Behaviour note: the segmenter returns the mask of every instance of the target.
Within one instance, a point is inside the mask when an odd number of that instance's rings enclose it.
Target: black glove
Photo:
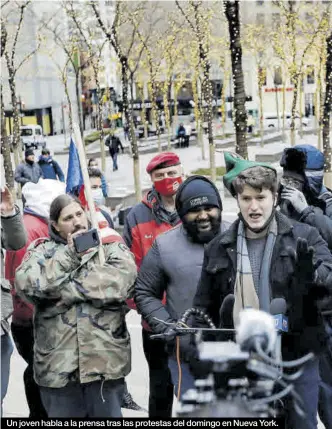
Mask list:
[[[319,313],[317,307],[317,301],[322,293],[320,286],[316,284],[316,270],[322,261],[314,262],[314,248],[308,245],[307,239],[298,238],[296,251],[288,246],[287,250],[293,263],[294,271],[288,290],[289,299],[292,309],[292,315],[290,323],[290,331],[302,331],[304,325],[309,326],[315,326],[318,322]]]
[[[172,343],[174,341],[177,334],[176,330],[172,327],[168,327],[162,334],[163,336],[163,340],[167,342],[168,343]]]
[[[293,280],[301,287],[307,289],[308,285],[310,285],[314,282],[316,269],[318,265],[314,263],[314,249],[312,246],[308,247],[308,242],[306,239],[298,238],[296,251],[290,247],[287,248],[287,251],[291,258],[293,263],[294,269]]]

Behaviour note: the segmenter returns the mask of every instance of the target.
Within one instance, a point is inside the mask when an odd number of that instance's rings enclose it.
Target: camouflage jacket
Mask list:
[[[106,261],[102,267],[99,263],[97,248],[92,249],[80,258],[60,239],[56,240],[51,235],[51,239],[36,240],[29,248],[22,263],[16,272],[15,285],[18,294],[35,305],[34,326],[35,334],[34,357],[34,372],[36,382],[41,386],[57,388],[65,386],[69,381],[78,381],[84,383],[100,380],[118,379],[127,375],[131,369],[131,358],[130,339],[125,320],[125,300],[132,297],[136,275],[136,267],[133,255],[123,243],[115,242],[103,245]]]

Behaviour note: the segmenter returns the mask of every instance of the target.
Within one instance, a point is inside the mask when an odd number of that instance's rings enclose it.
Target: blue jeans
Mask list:
[[[7,392],[9,380],[10,366],[10,360],[13,350],[13,346],[12,341],[9,334],[5,332],[5,334],[1,336],[1,417],[2,415],[2,408],[3,400],[5,397]]]
[[[113,171],[118,170],[118,166],[117,161],[118,153],[116,153],[118,152],[114,153],[112,157],[113,163]]]
[[[332,429],[332,320],[326,321],[326,330],[329,336],[329,341],[328,346],[324,353],[320,356],[319,365],[321,381],[320,383],[319,398],[319,407],[318,405],[319,416],[324,425],[328,429]]]
[[[297,381],[294,382],[295,391],[299,394],[303,402],[303,408],[306,414],[304,418],[300,417],[297,413],[290,398],[286,402],[286,425],[287,429],[316,429],[318,424],[317,418],[319,389],[320,378],[319,371],[319,361],[317,357],[314,361],[307,363],[302,374]]]
[[[181,363],[181,368],[182,374],[181,383],[180,396],[179,400],[186,391],[192,388],[194,388],[194,384],[195,380],[189,369],[188,363]],[[179,370],[177,360],[173,357],[169,357],[168,361],[168,365],[171,373],[172,381],[175,391],[175,395],[178,396],[179,373]]]

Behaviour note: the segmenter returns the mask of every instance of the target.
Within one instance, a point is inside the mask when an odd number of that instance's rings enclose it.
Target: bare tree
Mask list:
[[[119,42],[119,32],[118,30],[121,12],[119,0],[116,3],[115,17],[110,31],[107,29],[106,25],[102,19],[99,11],[94,1],[91,1],[90,5],[96,17],[98,24],[104,33],[111,46],[114,50],[120,63],[121,69],[122,93],[123,111],[125,116],[126,122],[129,126],[131,149],[133,160],[134,175],[136,199],[140,201],[142,197],[142,194],[140,178],[139,157],[138,146],[135,131],[133,117],[131,109],[129,109],[128,95],[129,77],[129,67],[128,58],[121,45]]]
[[[332,31],[328,37],[327,36],[326,43],[327,56],[326,65],[326,84],[325,97],[323,119],[323,146],[325,162],[324,170],[325,172],[325,183],[332,189],[332,171],[331,148],[331,142],[330,140],[331,128],[332,94]]]
[[[240,29],[239,0],[233,1],[224,1],[225,14],[228,22],[230,45],[233,78],[234,92],[235,125],[236,135],[236,153],[237,153],[244,158],[248,158],[248,153],[246,137],[247,123],[247,116],[245,104],[246,100],[244,81],[244,76],[242,66],[242,51]]]
[[[202,90],[203,95],[206,106],[206,112],[208,128],[208,134],[210,161],[211,180],[216,182],[215,146],[213,136],[213,120],[212,97],[212,87],[210,79],[210,70],[209,51],[210,47],[209,38],[209,16],[203,11],[203,2],[190,0],[188,3],[188,10],[184,9],[178,0],[176,0],[175,3],[188,24],[194,38],[195,38],[198,48],[199,64],[203,71]]]
[[[291,119],[291,146],[295,145],[295,121],[297,110],[297,105],[300,88],[306,60],[309,53],[315,41],[324,30],[327,24],[330,6],[321,13],[318,13],[320,6],[316,5],[317,9],[310,10],[311,16],[310,22],[305,26],[300,16],[304,6],[301,1],[297,4],[294,0],[280,1],[282,0],[274,0],[274,4],[278,6],[281,12],[285,24],[279,26],[274,36],[274,48],[276,53],[285,64],[288,70],[289,75],[294,88],[293,93]],[[312,9],[312,4],[309,8]]]
[[[23,23],[25,12],[30,2],[30,0],[15,4],[15,8],[19,11],[17,24],[15,24],[13,38],[9,37],[7,28],[7,24],[3,15],[3,10],[1,18],[2,36],[6,39],[6,44],[1,43],[1,47],[5,59],[8,72],[8,79],[10,91],[12,108],[13,110],[13,135],[12,142],[14,154],[14,160],[16,167],[19,162],[19,154],[21,138],[20,137],[20,131],[19,114],[18,101],[16,87],[16,76],[19,69],[36,54],[41,45],[41,41],[39,37],[37,39],[37,46],[27,54],[18,62],[16,52],[19,39]],[[7,2],[8,6],[12,6],[13,2]]]
[[[94,29],[87,20],[87,16],[82,15],[83,9],[81,3],[78,8],[74,6],[74,2],[72,0],[63,2],[63,5],[67,14],[72,20],[78,31],[79,39],[81,39],[83,49],[88,50],[88,62],[92,67],[94,79],[96,87],[97,101],[97,129],[100,133],[100,139],[101,161],[102,171],[106,171],[106,160],[104,138],[104,133],[102,111],[102,104],[103,104],[101,87],[100,85],[99,76],[101,65],[101,58],[103,49],[107,40],[107,39],[99,41],[95,34]]]

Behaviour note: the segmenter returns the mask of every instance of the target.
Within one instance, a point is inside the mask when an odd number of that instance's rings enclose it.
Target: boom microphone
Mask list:
[[[277,336],[275,328],[275,323],[273,317],[267,313],[259,310],[251,309],[245,309],[240,312],[239,317],[239,324],[237,329],[236,338],[237,343],[238,343],[243,351],[256,351],[256,341],[259,341],[262,349],[265,353],[269,353],[275,348]]]

